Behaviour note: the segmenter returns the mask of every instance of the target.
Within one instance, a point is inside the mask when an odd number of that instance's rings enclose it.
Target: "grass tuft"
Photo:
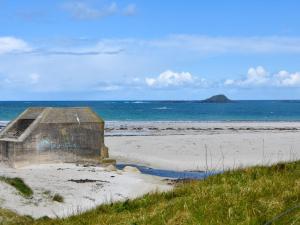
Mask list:
[[[32,190],[22,179],[17,177],[13,178],[7,177],[0,177],[0,181],[2,181],[12,186],[16,189],[25,197],[31,197],[33,195],[33,191]]]
[[[53,197],[52,200],[58,202],[63,203],[64,202],[64,198],[59,194],[56,193]]]

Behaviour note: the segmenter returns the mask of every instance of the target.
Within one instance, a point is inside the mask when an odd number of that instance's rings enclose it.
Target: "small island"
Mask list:
[[[221,94],[219,95],[215,95],[207,99],[201,101],[201,102],[206,103],[227,103],[234,102],[225,96],[226,95]]]

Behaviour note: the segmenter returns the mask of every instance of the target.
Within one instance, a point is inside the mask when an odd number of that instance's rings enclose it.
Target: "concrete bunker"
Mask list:
[[[37,108],[33,107],[27,109],[14,120],[7,125],[0,133],[0,161],[5,162],[14,167],[35,163],[58,162],[87,162],[98,163],[105,158],[108,158],[108,150],[104,143],[104,121],[94,112],[89,108],[85,107],[79,108],[53,108],[55,107]]]

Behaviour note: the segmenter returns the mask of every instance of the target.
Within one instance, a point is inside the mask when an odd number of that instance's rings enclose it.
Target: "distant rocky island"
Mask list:
[[[201,101],[201,102],[206,103],[227,103],[234,102],[225,96],[226,95],[221,94],[219,95],[215,95],[211,97]]]

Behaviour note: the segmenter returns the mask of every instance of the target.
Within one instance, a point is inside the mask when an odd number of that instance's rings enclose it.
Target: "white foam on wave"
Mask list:
[[[146,104],[150,102],[144,101],[126,101],[122,103],[129,104]]]
[[[164,107],[160,107],[154,108],[152,109],[162,110],[166,110],[173,109],[165,106]]]
[[[135,101],[131,103],[136,104],[144,104],[149,102],[141,101]]]
[[[0,126],[6,126],[9,122],[10,121],[0,121]]]
[[[4,130],[4,126],[5,128],[9,122],[10,121],[0,121],[0,132],[3,128]]]

